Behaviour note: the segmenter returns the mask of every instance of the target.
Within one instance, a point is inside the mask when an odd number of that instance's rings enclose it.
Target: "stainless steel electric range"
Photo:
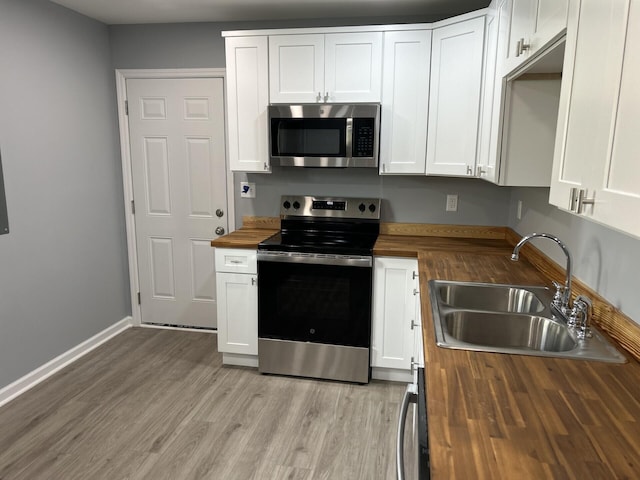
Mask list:
[[[300,196],[284,196],[281,200],[281,231],[258,245],[258,355],[260,372],[366,383],[370,380],[370,350],[373,259],[372,252],[379,232],[380,218],[380,199],[362,198],[339,198]]]

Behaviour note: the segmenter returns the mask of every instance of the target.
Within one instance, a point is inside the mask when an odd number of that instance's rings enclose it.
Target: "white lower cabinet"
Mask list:
[[[216,283],[218,326],[218,351],[223,353],[223,364],[229,364],[251,366],[257,366],[258,342],[258,307],[256,251],[243,249],[226,249],[216,248]]]
[[[417,363],[421,353],[421,338],[420,303],[417,260],[412,258],[376,257],[374,264],[374,275],[371,361],[373,378],[402,381],[411,380],[412,370]]]

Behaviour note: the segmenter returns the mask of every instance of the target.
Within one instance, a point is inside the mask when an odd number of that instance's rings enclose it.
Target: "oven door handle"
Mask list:
[[[372,257],[368,256],[335,255],[325,254],[298,253],[292,252],[262,252],[258,251],[257,256],[257,262],[297,263],[355,267],[367,267],[369,268],[373,266]]]

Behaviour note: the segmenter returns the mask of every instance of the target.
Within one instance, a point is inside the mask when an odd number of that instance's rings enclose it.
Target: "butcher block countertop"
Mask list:
[[[428,280],[432,279],[532,285],[549,283],[525,259],[515,263],[509,260],[510,246],[500,255],[487,255],[481,252],[464,252],[422,251],[418,253],[425,362],[425,376],[432,479],[588,479],[639,478],[640,466],[640,364],[629,355],[629,363],[620,364],[444,349],[436,346],[431,308],[428,292]]]
[[[382,224],[380,236],[374,248],[374,255],[418,258],[419,267],[431,473],[432,480],[505,479],[640,479],[640,362],[640,327],[578,280],[574,280],[574,293],[590,296],[594,301],[594,316],[600,331],[624,347],[628,362],[623,364],[467,351],[441,348],[436,345],[428,286],[429,279],[532,285],[550,285],[550,280],[563,281],[565,272],[530,244],[523,246],[520,262],[512,262],[509,255],[520,236],[504,227],[454,227],[438,225]],[[212,246],[235,248],[256,248],[258,243],[278,231],[275,224],[259,220],[242,229],[212,242]]]

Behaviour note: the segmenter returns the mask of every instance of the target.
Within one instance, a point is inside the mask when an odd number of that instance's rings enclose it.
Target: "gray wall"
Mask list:
[[[412,222],[483,225],[507,225],[510,189],[501,188],[480,180],[416,176],[379,176],[376,169],[315,169],[275,167],[272,174],[236,174],[236,178],[244,178],[256,184],[256,199],[236,198],[236,209],[244,215],[279,216],[280,196],[287,194],[327,195],[332,196],[378,197],[383,199],[381,214],[383,222]],[[446,194],[455,194],[459,195],[457,212],[445,212]]]
[[[0,0],[0,141],[11,233],[0,236],[0,389],[130,314],[121,170],[117,126],[114,73],[111,67],[108,28],[103,25],[44,0]]]
[[[567,244],[572,254],[574,275],[599,293],[612,304],[619,308],[640,324],[640,297],[638,293],[640,265],[640,240],[560,210],[548,204],[548,188],[513,188],[511,194],[509,225],[522,235],[534,232],[548,232],[556,235]],[[550,241],[543,239],[535,239],[533,244],[564,267],[566,258],[560,249]],[[523,201],[522,219],[518,222],[516,215],[517,201]]]

